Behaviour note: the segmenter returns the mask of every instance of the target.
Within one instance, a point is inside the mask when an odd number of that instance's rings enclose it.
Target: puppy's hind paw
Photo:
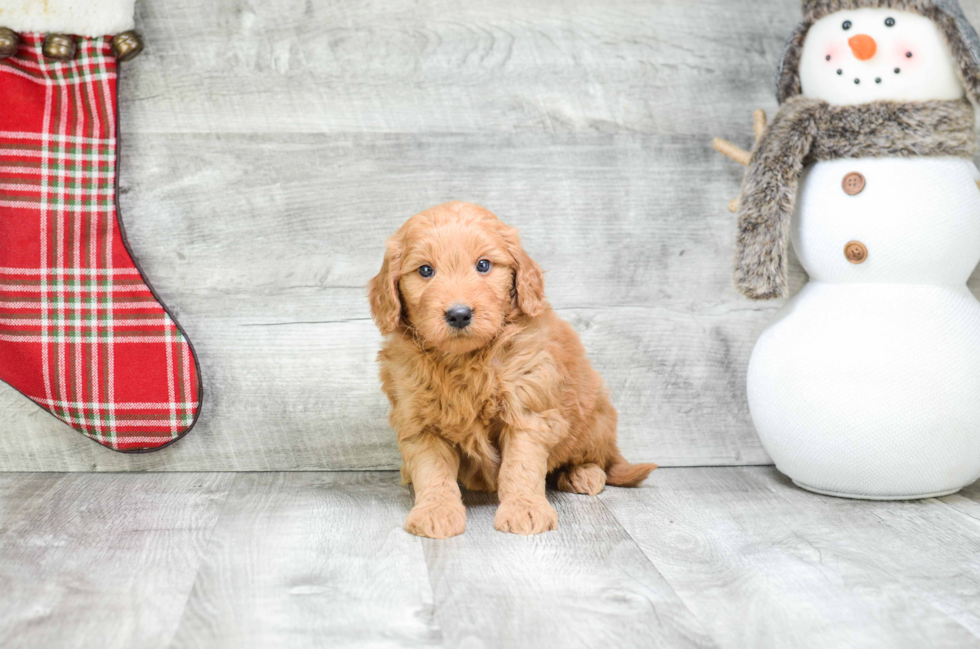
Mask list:
[[[454,504],[438,503],[440,504],[423,504],[415,506],[411,511],[405,521],[404,528],[407,532],[418,536],[439,539],[444,539],[459,535],[465,531],[466,515],[465,508],[462,503]]]
[[[558,475],[557,486],[559,490],[572,493],[594,496],[602,492],[606,483],[606,473],[599,465],[590,463],[571,467]]]
[[[496,512],[494,526],[498,531],[524,535],[534,535],[557,529],[558,523],[557,511],[543,498],[539,500],[508,502],[501,503]]]

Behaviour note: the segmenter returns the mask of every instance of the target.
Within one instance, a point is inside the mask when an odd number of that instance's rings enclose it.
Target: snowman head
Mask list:
[[[825,16],[812,25],[805,40],[799,67],[802,95],[840,105],[858,104],[881,100],[908,101],[953,100],[965,98],[965,90],[950,48],[936,23],[922,15],[883,8],[862,8],[841,11]]]
[[[902,102],[961,99],[966,96],[980,104],[980,38],[964,16],[956,0],[804,0],[804,21],[786,46],[777,81],[777,88],[780,102],[799,94],[839,105],[852,105],[882,100]]]

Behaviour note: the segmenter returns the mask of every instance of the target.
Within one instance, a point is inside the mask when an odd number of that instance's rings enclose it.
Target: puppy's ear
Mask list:
[[[528,316],[537,317],[542,313],[547,305],[544,290],[544,277],[541,268],[530,257],[522,247],[517,230],[509,227],[505,226],[501,229],[503,237],[506,242],[508,252],[514,260],[515,268],[515,274],[513,291],[515,306]]]
[[[397,239],[393,238],[387,242],[385,257],[380,271],[369,283],[369,298],[373,320],[383,335],[388,335],[396,331],[402,318],[402,306],[398,282],[400,276],[401,258],[401,245]]]

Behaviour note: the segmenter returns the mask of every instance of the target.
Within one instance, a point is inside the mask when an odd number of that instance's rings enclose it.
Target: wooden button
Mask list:
[[[863,175],[857,172],[852,172],[843,177],[842,186],[845,193],[852,196],[860,194],[866,188],[866,180]]]
[[[852,241],[847,243],[844,249],[845,258],[852,264],[860,264],[867,260],[868,255],[868,251],[865,245],[857,241]]]

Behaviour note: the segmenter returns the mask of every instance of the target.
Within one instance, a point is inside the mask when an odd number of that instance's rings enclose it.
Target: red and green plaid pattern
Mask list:
[[[104,446],[125,452],[160,448],[186,433],[194,424],[200,405],[199,377],[194,353],[180,329],[156,299],[133,262],[116,217],[116,62],[111,53],[111,38],[78,39],[79,54],[69,62],[46,61],[41,52],[42,34],[23,34],[19,54],[0,62],[0,378],[65,422]]]

